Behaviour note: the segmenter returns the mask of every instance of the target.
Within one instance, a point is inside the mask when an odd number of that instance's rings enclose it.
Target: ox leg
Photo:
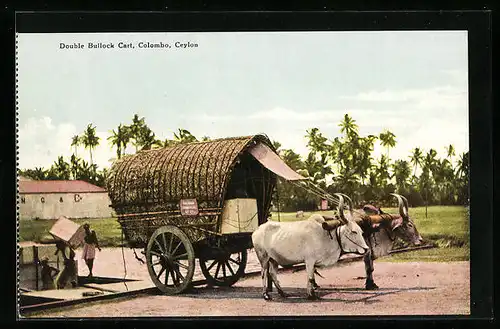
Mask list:
[[[266,300],[271,300],[271,295],[270,297],[269,293],[272,288],[272,281],[270,280],[269,273],[269,262],[270,258],[266,252],[256,247],[255,246],[255,251],[257,255],[257,257],[261,265],[261,272],[263,291],[263,298]]]
[[[286,298],[287,296],[282,289],[279,282],[277,277],[278,267],[279,264],[273,259],[270,259],[270,263],[269,270],[270,276],[276,287],[281,297]]]
[[[373,279],[373,273],[374,269],[372,252],[373,252],[370,247],[370,250],[364,255],[364,259],[366,276],[365,289],[368,290],[375,290],[379,288],[375,283]]]
[[[314,290],[318,290],[320,287],[316,282],[314,277],[313,280],[312,285]],[[315,267],[315,273],[321,276],[317,271]]]
[[[267,292],[272,292],[273,290],[273,279],[271,274],[270,276],[270,267],[268,268],[267,285]]]
[[[262,265],[262,274],[263,294],[263,298],[266,300],[271,300],[271,296],[269,294],[270,289],[269,291],[270,285],[272,288],[272,280],[270,283],[269,276],[269,259],[260,264]]]
[[[308,278],[307,287],[307,299],[314,300],[319,299],[313,287],[313,283],[315,282],[315,276],[314,278],[315,271],[315,267],[313,262],[306,262],[306,270]]]

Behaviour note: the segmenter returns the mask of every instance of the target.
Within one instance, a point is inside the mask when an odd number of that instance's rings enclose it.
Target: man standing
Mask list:
[[[101,251],[95,231],[91,231],[89,223],[85,223],[83,227],[84,227],[85,231],[84,244],[82,256],[89,270],[89,274],[88,277],[93,277],[93,265],[95,257],[95,248]]]

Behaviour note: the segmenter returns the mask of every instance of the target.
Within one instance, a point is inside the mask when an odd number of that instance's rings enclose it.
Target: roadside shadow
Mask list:
[[[366,303],[368,304],[380,302],[378,298],[386,295],[390,295],[408,291],[422,291],[435,289],[435,287],[419,287],[397,288],[382,288],[375,290],[366,290],[363,288],[321,288],[316,292],[320,299],[316,300],[310,300],[306,298],[306,289],[294,287],[282,287],[288,298],[282,298],[277,292],[275,287],[270,294],[272,298],[271,302],[286,303],[337,302],[349,304],[350,303]],[[201,299],[262,299],[262,287],[192,287],[189,291],[176,296],[181,297]]]

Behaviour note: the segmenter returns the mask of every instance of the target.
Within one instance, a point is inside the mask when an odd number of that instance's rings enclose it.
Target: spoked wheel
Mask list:
[[[149,241],[147,246],[146,253],[147,265],[150,276],[154,284],[163,292],[167,294],[177,294],[186,290],[191,285],[195,267],[195,258],[193,246],[185,233],[177,227],[171,226],[164,226],[159,228],[154,232]]]
[[[231,254],[222,254],[214,258],[201,258],[199,259],[202,272],[207,280],[208,283],[214,286],[230,286],[237,282],[244,274],[247,261],[247,250],[243,250],[243,251]]]

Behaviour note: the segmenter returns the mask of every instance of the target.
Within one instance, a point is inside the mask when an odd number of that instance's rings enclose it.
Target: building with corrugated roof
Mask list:
[[[108,218],[113,216],[113,211],[110,206],[110,200],[107,192],[105,189],[81,180],[19,180],[19,213],[20,219],[58,219],[61,215],[71,219],[98,218]]]

